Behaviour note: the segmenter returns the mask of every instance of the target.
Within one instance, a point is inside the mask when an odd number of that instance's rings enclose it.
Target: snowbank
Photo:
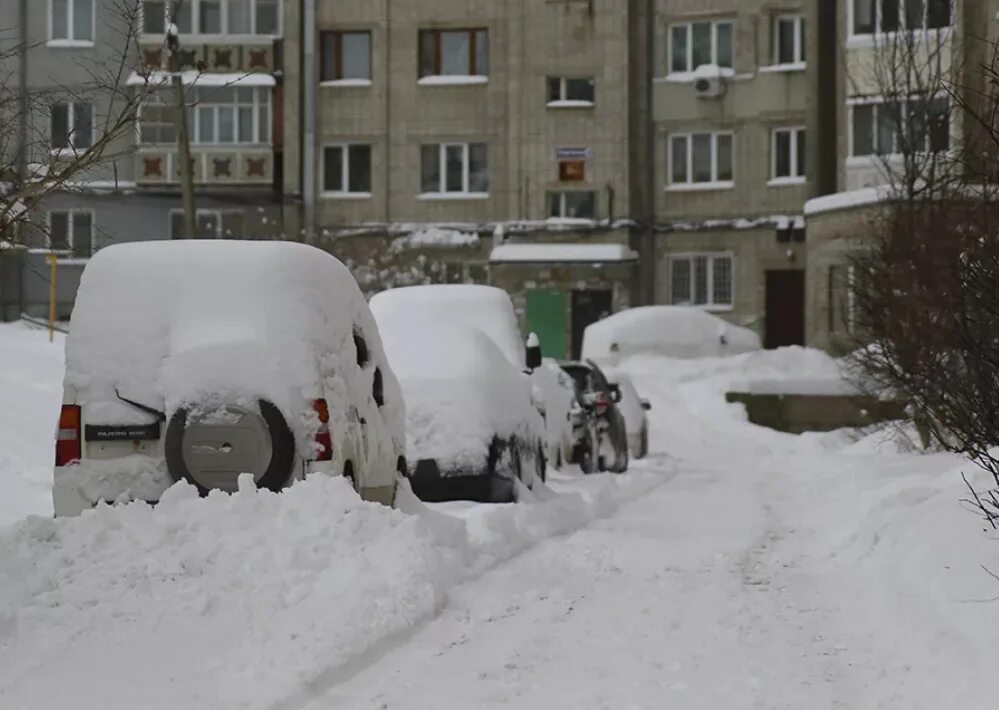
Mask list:
[[[715,357],[759,350],[761,346],[759,337],[750,330],[732,325],[696,307],[676,306],[647,306],[621,311],[591,325],[585,329],[582,350],[584,358],[613,363],[637,353],[650,353],[679,358]]]
[[[390,247],[392,251],[397,252],[409,249],[418,249],[438,247],[443,248],[466,247],[474,247],[480,245],[480,238],[477,233],[444,228],[430,225],[425,227],[418,229],[407,235],[393,240]]]

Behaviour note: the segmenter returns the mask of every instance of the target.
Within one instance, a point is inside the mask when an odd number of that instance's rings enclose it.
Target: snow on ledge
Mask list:
[[[484,200],[490,197],[489,192],[448,192],[444,193],[438,192],[433,193],[422,193],[418,195],[418,199],[422,201],[450,201],[473,200]]]
[[[395,252],[401,251],[405,249],[413,249],[429,247],[474,247],[479,245],[481,241],[476,233],[443,228],[433,226],[429,226],[397,239],[392,242],[390,249]]]
[[[475,85],[488,84],[488,76],[478,75],[434,75],[420,78],[417,83],[420,86],[452,86]]]
[[[192,85],[204,87],[226,87],[230,86],[249,87],[272,87],[277,85],[274,75],[262,73],[208,73],[192,70],[182,72],[181,77],[183,85]],[[126,82],[126,86],[159,86],[170,82],[174,74],[164,71],[154,71],[144,74],[132,71]]]
[[[807,63],[803,61],[801,62],[784,63],[759,67],[759,73],[776,73],[799,72],[807,70]]]
[[[812,199],[805,203],[804,212],[806,216],[810,216],[838,210],[861,207],[881,203],[888,199],[892,193],[892,187],[884,184],[883,186],[863,188],[858,190],[836,193]]]
[[[638,257],[637,253],[625,245],[615,244],[589,244],[567,243],[565,244],[508,244],[495,247],[490,256],[490,262],[512,262],[527,263],[550,262],[629,262],[636,261]]]
[[[359,88],[371,87],[373,84],[372,80],[368,79],[354,78],[350,79],[327,80],[319,83],[321,87]]]
[[[549,108],[565,108],[569,109],[576,108],[592,108],[596,105],[593,101],[583,100],[556,100],[547,102],[546,106]]]

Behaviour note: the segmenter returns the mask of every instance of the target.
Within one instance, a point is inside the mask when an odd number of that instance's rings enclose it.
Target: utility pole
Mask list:
[[[169,53],[169,65],[176,102],[176,123],[184,221],[184,238],[193,238],[197,236],[196,212],[189,133],[188,127],[185,92],[182,78],[180,58],[180,44],[178,18],[183,0],[177,0],[170,15],[166,33]]]

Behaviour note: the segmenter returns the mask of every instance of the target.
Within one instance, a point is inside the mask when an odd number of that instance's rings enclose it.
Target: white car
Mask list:
[[[759,350],[762,346],[758,335],[749,329],[733,325],[694,306],[644,306],[621,311],[588,326],[584,332],[582,351],[584,359],[591,359],[605,365],[615,365],[632,355],[647,354],[678,358],[720,357]]]
[[[631,458],[640,459],[648,455],[649,447],[649,433],[646,412],[651,409],[651,404],[646,400],[640,397],[630,377],[623,371],[609,368],[605,368],[603,372],[612,386],[616,386],[621,395],[617,405],[624,418],[627,435],[628,448]]]
[[[424,501],[469,500],[500,503],[516,500],[516,478],[532,488],[545,479],[544,429],[541,417],[532,402],[531,381],[506,358],[495,343],[481,330],[451,321],[448,312],[411,311],[410,289],[404,288],[376,294],[371,301],[371,308],[383,337],[387,354],[400,382],[406,404],[406,425],[410,483],[416,495]]]
[[[557,361],[545,359],[541,367],[535,369],[530,375],[536,389],[535,400],[545,419],[547,442],[547,458],[550,465],[560,468],[571,460],[573,447],[573,427],[571,419],[571,411],[575,402],[575,385],[571,378],[559,365]]]
[[[137,499],[155,502],[172,483],[185,479],[203,493],[237,490],[240,474],[250,474],[258,487],[277,491],[312,472],[348,476],[364,499],[393,504],[398,472],[406,470],[403,402],[397,381],[387,361],[375,322],[354,279],[344,265],[323,250],[290,242],[183,241],[118,244],[101,250],[89,262],[83,274],[67,337],[64,395],[57,436],[53,494],[56,515],[75,515],[100,503]]]

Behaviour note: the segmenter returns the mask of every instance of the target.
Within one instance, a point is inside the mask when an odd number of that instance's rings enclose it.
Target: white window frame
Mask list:
[[[769,185],[774,186],[798,184],[805,183],[807,178],[807,154],[806,158],[806,174],[797,175],[798,161],[798,134],[804,133],[806,137],[806,152],[807,150],[807,134],[805,126],[782,126],[773,129],[771,133],[771,164]],[[777,176],[777,167],[778,160],[777,149],[777,137],[778,133],[790,133],[790,157],[791,175],[785,176]]]
[[[48,38],[47,45],[54,47],[95,47],[97,11],[99,4],[98,0],[89,0],[92,4],[91,21],[91,40],[74,39],[76,29],[74,24],[75,10],[75,3],[86,0],[67,0],[67,25],[69,38],[54,38],[53,34],[54,26],[54,7],[53,0],[48,0],[48,13],[47,17],[48,29]]]
[[[321,153],[321,167],[320,175],[322,182],[321,196],[342,199],[368,199],[373,196],[369,186],[369,191],[351,191],[349,184],[349,148],[353,146],[366,146],[369,150],[369,166],[372,172],[371,179],[372,185],[374,181],[373,168],[373,144],[357,141],[351,142],[339,142],[324,144]],[[342,152],[341,159],[342,183],[345,189],[341,190],[330,190],[325,187],[325,155],[326,149],[340,148]]]
[[[736,161],[735,131],[692,131],[667,134],[667,191],[687,191],[733,189],[735,181]],[[711,154],[712,180],[704,182],[693,182],[693,136],[707,134],[711,136]],[[732,178],[725,180],[718,179],[718,136],[731,136],[732,154],[731,158],[732,170]],[[687,180],[683,182],[673,182],[673,146],[675,138],[686,138],[686,170]]]
[[[66,255],[70,258],[77,258],[82,259],[91,257],[73,257],[75,236],[73,219],[76,214],[89,214],[91,227],[89,256],[93,256],[96,250],[96,223],[94,210],[89,208],[67,208],[65,209],[51,209],[46,212],[46,249],[57,254]],[[53,213],[67,213],[67,249],[54,249],[52,245],[51,223]]]
[[[200,6],[201,0],[184,0],[191,9],[191,35],[197,35],[205,37],[278,38],[283,37],[283,30],[284,0],[278,0],[277,7],[277,26],[275,34],[257,34],[257,0],[251,0],[250,18],[252,27],[250,33],[227,33],[229,9],[229,0],[221,0],[220,23],[223,31],[219,33],[202,33],[199,26]],[[165,17],[164,26],[168,26],[174,0],[166,0],[164,7]],[[139,3],[139,28],[145,28],[144,5]],[[163,36],[159,34],[149,35],[143,32],[143,36]]]
[[[692,26],[702,22],[711,24],[711,63],[718,65],[718,25],[727,24],[732,26],[732,63],[735,64],[736,50],[735,23],[734,19],[730,19],[704,20],[694,20],[669,24],[667,34],[667,75],[683,75],[693,73],[698,67],[693,67],[693,33]],[[685,26],[687,39],[686,56],[686,69],[679,71],[673,70],[673,29]],[[719,67],[724,71],[730,71],[732,67]]]
[[[51,106],[61,104],[67,106],[68,136],[68,145],[64,147],[58,147],[50,145],[50,154],[55,155],[77,155],[93,148],[96,138],[95,133],[96,129],[93,102],[78,102],[70,100],[55,101],[49,108],[50,136],[51,141]],[[91,114],[91,131],[90,144],[86,146],[76,146],[75,141],[76,111],[77,105],[89,105]]]
[[[273,102],[270,87],[246,87],[230,86],[231,87],[216,87],[233,91],[233,102],[229,104],[202,102],[199,98],[188,107],[189,131],[192,145],[225,147],[250,146],[272,146],[273,130]],[[257,139],[261,138],[260,112],[266,102],[269,134],[264,141],[259,140],[231,142],[222,142],[218,140],[220,120],[218,108],[232,106],[234,113],[234,130],[238,133],[239,106],[247,107],[251,104],[242,104],[238,99],[238,92],[245,88],[250,88],[253,93],[252,113],[253,119],[253,138]],[[201,129],[199,118],[200,109],[213,107],[213,127],[214,141],[203,141],[200,135]]]
[[[684,252],[669,255],[668,264],[668,293],[671,304],[699,308],[706,311],[719,312],[731,311],[735,308],[736,290],[736,261],[734,252],[726,251],[716,252]],[[714,303],[715,260],[728,259],[730,264],[730,284],[731,303]],[[685,261],[689,263],[690,283],[689,300],[677,304],[673,299],[673,264],[677,261]],[[695,272],[694,265],[695,259],[702,257],[708,259],[706,294],[707,301],[703,304],[694,304],[695,280]]]
[[[473,141],[471,142],[443,142],[434,144],[438,149],[439,170],[438,191],[421,192],[420,197],[424,199],[484,198],[489,196],[489,192],[470,192],[470,148],[473,143],[484,143],[487,147],[487,162],[488,160],[488,144],[483,141]],[[446,188],[446,175],[447,151],[448,147],[463,147],[462,158],[463,162],[462,191],[449,191],[440,188]]]
[[[559,215],[553,216],[549,214],[546,218],[558,220],[576,219],[589,221],[593,221],[597,219],[597,200],[598,196],[596,191],[591,189],[559,189],[555,190],[550,190],[546,196],[557,195],[559,199]],[[593,215],[590,217],[569,217],[566,213],[566,201],[568,193],[586,193],[592,195],[593,199]],[[545,206],[550,206],[550,203]]]
[[[879,107],[890,102],[883,96],[850,98],[847,102],[848,110],[847,128],[849,142],[848,162],[876,160],[880,158],[893,158],[901,155],[894,145],[891,152],[880,153],[877,143],[879,120]],[[857,106],[874,106],[875,112],[872,118],[872,129],[874,133],[874,152],[869,154],[857,155],[855,151],[854,111]],[[940,90],[927,100],[948,99],[948,148],[947,153],[951,153],[954,140],[953,132],[955,112],[948,93]],[[911,100],[923,100],[923,97],[909,97],[898,101],[906,107]],[[904,108],[902,113],[903,119],[902,131],[907,131],[906,118],[910,113]],[[929,131],[926,132],[927,148],[930,138]],[[928,150],[919,154],[930,154]]]
[[[560,75],[562,76],[550,76],[546,78],[546,84],[545,89],[547,94],[550,87],[549,82],[556,79],[559,83],[559,98],[553,100],[549,99],[545,104],[551,108],[590,108],[595,106],[596,90],[595,85],[596,81],[595,77],[569,76]],[[568,99],[568,81],[589,81],[593,87],[593,92],[594,100]]]
[[[857,0],[847,0],[848,36],[852,41],[855,37],[862,41],[880,37],[891,36],[899,32],[920,32],[925,33],[946,32],[951,30],[955,24],[955,16],[957,12],[957,3],[951,1],[950,20],[950,25],[938,28],[931,28],[927,27],[930,0],[923,0],[923,18],[921,27],[913,28],[908,28],[906,22],[904,0],[896,0],[899,5],[899,29],[886,32],[882,29],[883,12],[882,7],[883,0],[872,0],[875,8],[875,24],[874,31],[870,33],[855,33],[856,5]]]
[[[204,215],[210,215],[216,217],[217,227],[216,234],[212,239],[226,239],[225,235],[221,234],[223,226],[222,220],[224,215],[229,214],[238,214],[242,216],[244,229],[246,225],[246,211],[238,209],[210,208],[196,208],[195,223],[197,225],[198,219]],[[168,238],[174,239],[173,230],[173,218],[177,215],[183,215],[183,209],[171,209],[168,214]],[[245,230],[243,235],[236,235],[236,238],[245,238]]]
[[[773,20],[772,26],[773,46],[773,55],[771,60],[773,68],[805,68],[806,62],[804,51],[804,16],[796,13],[777,14]],[[793,50],[793,58],[791,62],[780,62],[780,23],[791,19],[794,23]]]

